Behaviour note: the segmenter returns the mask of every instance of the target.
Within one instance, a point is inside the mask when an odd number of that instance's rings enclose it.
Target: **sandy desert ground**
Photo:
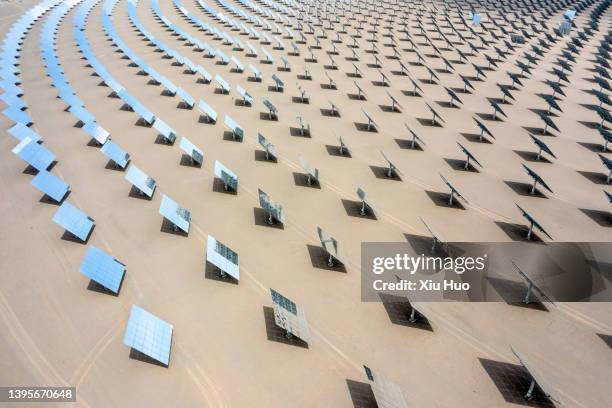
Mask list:
[[[359,16],[352,4],[339,20],[348,24],[341,43],[332,43],[342,25],[336,24],[313,52],[318,62],[307,62],[315,36],[306,35],[309,44],[298,44],[300,56],[288,56],[294,40],[283,38],[284,51],[251,39],[214,18],[194,0],[182,0],[182,6],[200,20],[271,52],[275,63],[265,64],[217,40],[188,22],[170,0],[158,2],[163,15],[176,26],[248,66],[244,73],[232,72],[233,64],[221,65],[181,41],[156,17],[150,0],[137,2],[137,17],[149,33],[211,73],[222,75],[233,87],[229,95],[219,94],[217,83],[203,84],[157,52],[131,23],[126,0],[115,3],[112,21],[117,34],[138,57],[198,100],[203,99],[220,114],[217,124],[200,123],[198,110],[176,108],[180,98],[165,95],[123,57],[106,34],[102,22],[103,8],[114,0],[77,3],[62,19],[57,31],[57,55],[69,83],[96,120],[131,157],[131,161],[158,182],[152,201],[132,196],[124,172],[112,169],[60,100],[41,57],[41,30],[52,9],[29,30],[21,51],[21,85],[34,126],[58,161],[51,171],[70,185],[68,200],[97,222],[89,241],[128,266],[119,297],[88,290],[89,280],[78,271],[88,245],[62,239],[64,231],[51,220],[58,206],[42,201],[24,162],[10,152],[18,142],[6,132],[14,123],[0,116],[0,378],[0,385],[61,385],[78,387],[77,405],[85,407],[361,407],[373,404],[362,365],[367,365],[399,386],[410,407],[455,407],[552,406],[545,402],[510,401],[486,368],[499,367],[521,373],[510,343],[533,361],[567,407],[612,407],[609,380],[612,370],[612,352],[604,340],[612,334],[612,320],[609,303],[560,304],[546,312],[500,304],[430,304],[432,331],[409,326],[392,314],[393,307],[360,301],[360,246],[363,241],[406,242],[407,235],[430,236],[419,218],[424,218],[448,241],[520,241],[519,226],[526,225],[514,203],[530,211],[555,241],[612,241],[604,168],[597,154],[601,141],[593,79],[594,57],[601,40],[610,33],[611,7],[602,14],[598,27],[579,50],[558,103],[564,111],[551,114],[559,130],[539,136],[543,124],[536,112],[549,109],[541,95],[553,92],[543,81],[557,79],[551,71],[571,35],[554,41],[511,94],[515,99],[500,105],[507,115],[492,121],[488,98],[503,98],[497,84],[511,85],[506,71],[520,72],[515,63],[545,32],[541,31],[501,59],[492,46],[505,50],[499,25],[501,10],[481,5],[484,27],[474,28],[491,42],[487,47],[474,38],[458,45],[468,56],[470,63],[457,63],[458,55],[436,39],[430,15],[453,40],[440,12],[444,2],[423,2],[424,16],[417,16],[418,2],[375,2]],[[205,152],[202,168],[182,165],[178,141],[172,146],[156,143],[157,131],[136,124],[137,114],[121,110],[122,100],[112,97],[79,53],[72,27],[79,7],[92,7],[84,32],[96,57],[122,86],[170,126]],[[123,337],[132,304],[141,306],[174,326],[170,365],[166,368],[131,358]],[[312,338],[307,348],[285,341],[273,322],[269,287],[278,290],[305,308]],[[209,233],[239,254],[241,273],[239,285],[217,280],[205,275],[206,239]],[[157,209],[164,193],[192,212],[191,230],[187,237],[167,232]],[[317,225],[337,238],[346,259],[344,273],[326,269],[319,260]],[[284,206],[287,221],[282,229],[263,224],[257,193],[259,187]],[[214,188],[214,160],[219,160],[240,177],[238,195],[226,194]],[[3,34],[35,1],[0,3],[0,30]],[[376,221],[348,214],[360,185],[376,204]],[[497,64],[465,94],[459,74],[474,78],[472,63],[487,68],[486,54],[497,57]],[[523,162],[536,171],[555,192],[532,196],[524,190],[531,180],[522,167]],[[438,204],[446,190],[440,172],[466,197],[462,210]],[[228,141],[222,115],[229,114],[246,130],[244,142]],[[278,163],[263,161],[256,134],[264,134],[278,149]],[[305,186],[301,155],[321,171],[319,188]],[[536,162],[530,134],[540,137],[557,156]],[[456,71],[448,73],[418,29],[419,21]],[[465,158],[456,143],[466,146],[483,166],[464,172],[456,164]],[[380,177],[380,167],[386,166],[381,149],[401,171],[401,181]],[[490,143],[478,143],[474,115],[496,136]],[[577,15],[572,35],[587,25],[598,0]],[[404,20],[425,63],[421,65],[400,31]],[[408,125],[425,142],[422,150],[407,149]],[[270,11],[276,2],[228,2],[252,15],[249,3]],[[235,85],[241,85],[253,96],[253,106],[241,106]],[[278,121],[265,120],[264,97],[278,107]],[[423,92],[413,97],[410,78],[399,74],[401,60]],[[310,137],[295,136],[299,115],[310,127]],[[351,158],[336,155],[338,136],[351,148]],[[441,126],[431,126],[427,103],[445,119]],[[551,28],[561,21],[565,7],[558,4],[548,22]],[[263,82],[249,81],[249,63],[261,69]],[[445,87],[455,89],[462,103],[451,108]],[[376,132],[364,131],[364,109],[376,123]],[[215,1],[205,3],[236,21],[242,21]],[[285,81],[284,92],[273,92],[272,73]],[[333,16],[333,2],[320,3],[320,16]],[[400,60],[388,58],[394,54],[387,31],[394,35]],[[337,46],[336,69],[329,69],[332,44]],[[389,93],[401,104],[401,112],[391,111]],[[290,61],[290,72],[279,71],[283,54]],[[324,116],[332,101],[341,117]],[[298,85],[306,91],[310,103],[300,103]],[[451,20],[460,28],[459,11],[450,8]],[[357,100],[354,80],[368,96]],[[427,66],[440,78],[429,84]],[[352,78],[353,63],[361,69],[361,78]],[[380,86],[381,70],[388,78],[389,86]],[[352,39],[363,18],[362,37]],[[370,53],[374,34],[379,53]],[[470,55],[469,41],[481,48]],[[338,89],[328,89],[328,73]],[[297,78],[308,69],[312,80]],[[358,60],[351,62],[353,40]],[[375,68],[375,54],[384,65]]]

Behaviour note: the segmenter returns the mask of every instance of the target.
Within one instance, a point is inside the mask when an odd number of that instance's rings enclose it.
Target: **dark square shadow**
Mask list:
[[[580,174],[587,179],[593,183],[601,185],[607,185],[612,184],[607,182],[607,177],[608,176],[603,173],[586,171],[576,171]]]
[[[545,133],[543,127],[533,127],[523,126],[523,127],[527,132],[537,136],[554,136],[552,137],[556,136],[548,130],[547,129]]]
[[[537,152],[525,151],[517,150],[513,150],[514,152],[524,160],[530,162],[547,163],[551,163],[548,159],[544,157],[543,152],[538,161],[537,156]]]
[[[352,402],[354,408],[379,408],[377,403],[372,389],[370,384],[362,382],[346,379],[347,385]]]
[[[580,211],[590,218],[596,223],[602,227],[606,227],[608,228],[612,227],[612,213],[605,211],[590,209],[585,209],[581,208]]]
[[[528,286],[523,282],[514,281],[500,278],[490,277],[486,277],[489,283],[508,305],[530,309],[541,311],[548,311],[547,307],[533,295],[530,297],[530,303],[524,303],[523,300],[527,292]]]
[[[532,184],[520,182],[508,181],[504,180],[504,183],[509,187],[517,194],[523,196],[530,197],[545,198],[549,198],[545,195],[536,187],[534,194],[529,194],[532,188]]]
[[[260,112],[259,117],[260,120],[274,121],[278,121],[278,116],[275,114],[270,115],[266,112]]]
[[[270,92],[282,93],[284,92],[284,88],[278,88],[275,86],[268,86],[267,90]]]
[[[402,113],[400,109],[391,105],[378,105],[381,110],[382,111],[386,113]]]
[[[551,117],[559,117],[559,115],[553,110],[551,110],[550,114],[547,110],[543,109],[539,109],[529,108],[530,111],[534,113],[539,114],[547,115]],[[497,100],[494,98],[490,98],[488,99],[493,100],[501,104],[501,99]],[[506,104],[508,103],[507,101]]]
[[[543,242],[535,232],[532,233],[531,241],[527,241],[526,237],[529,229],[525,226],[519,224],[515,224],[498,221],[493,222],[506,233],[507,236],[514,241],[521,242],[529,242],[542,244]]]
[[[179,228],[178,227],[176,231],[174,228],[174,224],[169,220],[164,217],[162,221],[160,232],[162,232],[174,235],[186,237],[189,235],[185,232]]]
[[[368,99],[364,96],[360,96],[359,94],[355,94],[349,93],[347,95],[350,100],[355,100],[364,101]]]
[[[300,187],[304,187],[316,189],[321,189],[321,186],[318,180],[311,179],[311,184],[309,185],[307,181],[309,176],[305,173],[293,172],[293,176],[295,185]]]
[[[205,275],[204,273],[206,279],[238,285],[239,281],[235,279],[228,274],[224,277],[220,274],[222,273],[221,269],[206,260],[205,265]]]
[[[497,114],[495,117],[493,114],[489,113],[477,113],[475,114],[483,120],[497,122],[504,122],[504,121],[501,117],[500,118],[501,114]]]
[[[438,84],[438,82],[429,78],[420,78],[417,80],[424,84],[433,85]]]
[[[337,90],[337,86],[331,85],[328,83],[321,83],[320,86],[322,89],[327,90]]]
[[[309,98],[303,98],[303,99],[300,97],[292,96],[292,103],[303,104],[308,104],[310,103]]]
[[[195,162],[197,161],[192,161],[192,157],[188,155],[183,153],[181,157],[180,164],[182,166],[197,168],[201,168],[202,167],[201,163]]]
[[[586,127],[590,129],[594,129],[595,130],[600,128],[600,124],[599,122],[583,121],[577,121]],[[606,126],[602,127],[607,130],[609,130],[610,129]]]
[[[455,88],[453,87],[449,89],[453,90],[456,93],[468,94],[472,94],[472,91],[468,88]]]
[[[609,335],[598,333],[597,332],[597,336],[601,338],[608,346],[608,347],[612,348],[612,335]]]
[[[224,187],[225,184],[221,178],[215,177],[213,180],[213,191],[218,193],[222,193],[230,195],[237,195],[237,191],[234,190],[229,187],[228,187],[227,191]]]
[[[419,123],[423,126],[432,127],[443,127],[443,126],[437,119],[434,121],[433,122],[431,118],[416,118]]]
[[[216,123],[216,122],[206,115],[199,115],[198,119],[198,123],[203,123],[211,125],[215,125]]]
[[[399,175],[396,171],[392,171],[392,177],[387,176],[388,172],[388,168],[379,166],[375,166],[371,165],[370,168],[374,174],[376,178],[381,179],[397,181],[402,181],[401,177]]]
[[[34,167],[28,164],[22,172],[22,174],[32,175],[33,176],[37,175],[39,171]]]
[[[45,194],[40,198],[39,202],[52,205],[59,206],[66,200],[71,193],[71,190],[68,190],[65,195],[61,199],[59,202],[54,200],[54,199],[46,194]]]
[[[555,406],[549,398],[548,399],[537,383],[533,392],[533,398],[529,401],[524,398],[529,388],[531,380],[531,376],[525,368],[521,365],[514,364],[479,358],[480,363],[502,395],[506,402],[529,407],[555,408]]]
[[[417,90],[416,92],[412,90],[409,91],[405,90],[401,90],[401,91],[404,96],[415,97],[421,97],[421,95],[420,95]]]
[[[254,207],[254,219],[256,225],[270,228],[283,230],[284,226],[282,223],[275,220],[273,224],[268,224],[269,216],[267,211],[259,207]]]
[[[67,230],[65,230],[61,237],[61,239],[67,241],[80,244],[83,245],[87,245],[88,242],[96,226],[96,224],[94,224],[91,229],[85,240],[82,240]],[[88,217],[90,220],[92,219]]]
[[[453,205],[449,207],[448,203],[450,198],[450,194],[446,193],[431,191],[426,190],[425,192],[428,196],[437,206],[449,208],[453,208],[463,210],[466,208],[461,203],[459,198],[455,196],[453,200]]]
[[[389,84],[385,82],[384,83],[381,81],[371,81],[371,82],[374,86],[381,87],[389,87]]]
[[[237,137],[235,139],[234,134],[234,133],[230,131],[224,131],[223,136],[223,140],[232,142],[241,143],[242,141],[242,139]]]
[[[344,153],[343,155],[340,151],[340,146],[326,145],[325,146],[328,154],[332,156],[339,157],[351,158],[352,157],[350,153],[350,152],[345,149],[343,153]]]
[[[418,141],[415,142],[413,148],[412,140],[403,139],[395,138],[395,142],[396,142],[400,149],[406,149],[410,150],[423,151],[423,149],[421,145],[420,145]]]
[[[578,142],[578,144],[589,150],[593,152],[600,153],[606,152],[605,148],[604,150],[604,145],[600,143],[596,143]],[[610,149],[610,148],[606,149],[609,153]]]
[[[472,163],[469,163],[467,169],[465,166],[466,161],[464,160],[454,159],[448,158],[444,158],[444,160],[448,163],[451,168],[458,171],[471,172],[478,173],[479,171],[477,168],[472,165]]]
[[[252,105],[251,103],[243,101],[245,100],[243,99],[235,99],[234,104],[234,106],[245,107],[251,107]]]
[[[255,150],[254,152],[256,161],[273,163],[277,163],[278,162],[277,158],[271,155],[270,153],[269,158],[268,160],[266,157],[266,152],[262,150]]]
[[[274,309],[271,307],[263,306],[264,321],[265,321],[267,340],[293,346],[308,349],[309,347],[307,343],[300,339],[292,335],[289,339],[285,334],[285,330],[278,326],[277,326],[275,321],[274,314]]]
[[[162,136],[163,135],[158,134],[154,142],[156,144],[166,146],[173,146],[174,144],[174,142],[170,143],[166,141],[168,140]]]
[[[341,199],[341,201],[348,216],[356,217],[361,218],[373,220],[378,220],[374,212],[370,207],[366,205],[365,212],[364,216],[361,214],[362,204],[360,201],[355,201],[351,200]]]
[[[444,108],[457,109],[461,109],[461,107],[456,104],[452,104],[448,101],[435,101],[437,102],[435,103]]]
[[[163,367],[167,368],[168,366],[148,356],[133,348],[131,348],[129,358],[140,361],[146,363]]]
[[[331,271],[345,273],[347,272],[346,267],[341,263],[337,260],[334,260],[334,265],[329,267],[328,263],[329,255],[321,246],[316,246],[307,244],[307,247],[313,268],[321,269]]]
[[[488,140],[487,136],[483,136],[481,141],[480,139],[480,135],[479,134],[465,133],[460,133],[464,138],[470,142],[475,143],[491,144],[492,143]]]
[[[311,138],[311,133],[309,129],[304,129],[303,134],[301,133],[301,129],[299,128],[294,127],[290,127],[290,135],[294,137]]]
[[[334,111],[333,111],[330,109],[325,109],[321,108],[320,111],[322,116],[331,117],[341,117],[341,116],[338,110]]]
[[[88,284],[87,289],[88,290],[111,296],[118,297],[121,291],[125,276],[125,272],[121,280],[117,293],[115,293],[111,290],[105,287],[92,279],[91,278]]]
[[[193,106],[184,101],[179,101],[176,106],[177,109],[189,110],[193,110]]]
[[[358,131],[376,133],[378,133],[378,131],[376,127],[376,125],[371,125],[369,130],[368,128],[368,124],[366,123],[357,122],[353,122],[355,127]]]
[[[136,198],[148,201],[152,201],[153,193],[151,197],[141,193],[139,189],[136,186],[132,185],[130,190],[128,196],[132,198]]]
[[[432,238],[426,236],[407,234],[403,234],[406,240],[415,252],[415,253],[422,254],[429,256],[433,255],[446,257],[450,255],[445,248],[438,244],[437,244],[434,252],[432,252],[432,248],[434,243]]]
[[[433,332],[433,329],[427,318],[416,311],[415,318],[415,322],[410,322],[410,316],[412,311],[412,307],[409,301],[404,297],[382,293],[378,293],[387,314],[392,324],[408,327],[411,327]]]
[[[123,168],[117,165],[116,166],[114,161],[109,159],[105,166],[105,169],[110,170],[112,170],[120,172],[124,172],[126,168]]]

